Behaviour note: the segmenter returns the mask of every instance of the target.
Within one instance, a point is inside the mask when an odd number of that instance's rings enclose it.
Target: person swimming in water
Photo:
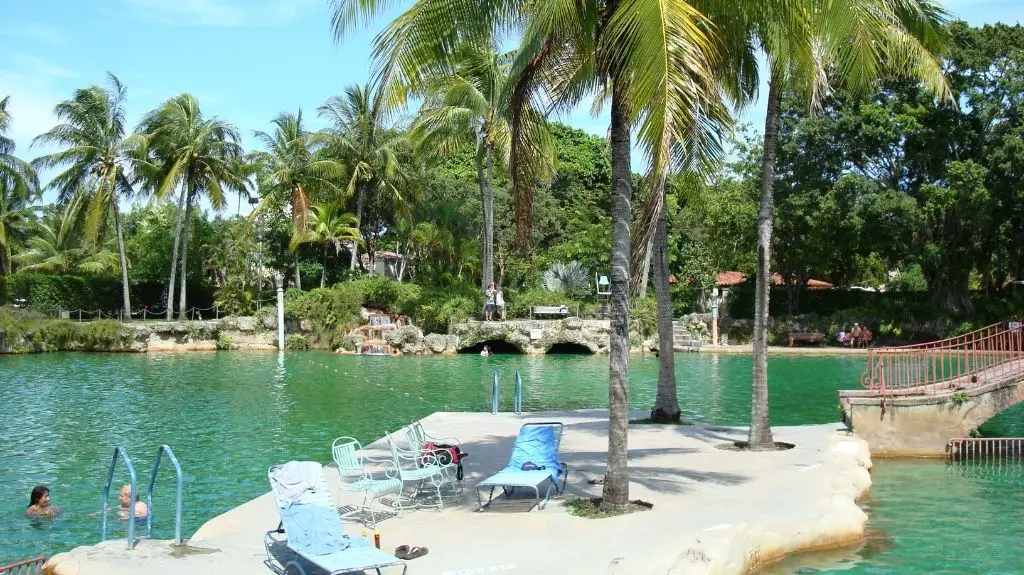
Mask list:
[[[50,493],[48,487],[41,485],[37,485],[32,491],[30,497],[30,503],[25,512],[26,516],[34,518],[54,518],[59,512],[59,508],[55,506],[50,506]]]
[[[126,484],[121,487],[119,495],[120,508],[119,517],[125,521],[129,518],[128,509],[131,505],[131,486]],[[145,520],[148,516],[148,509],[147,505],[139,500],[139,495],[137,492],[135,500],[134,507],[135,518]]]

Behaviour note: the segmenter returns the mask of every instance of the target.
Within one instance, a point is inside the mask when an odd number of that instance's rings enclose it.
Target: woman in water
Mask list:
[[[120,510],[119,515],[122,520],[126,521],[129,517],[129,512],[128,510],[131,505],[131,486],[127,484],[122,486],[119,494]],[[134,507],[134,512],[137,520],[145,520],[148,515],[148,509],[147,505],[139,500],[139,495],[137,492]]]
[[[30,504],[26,510],[25,515],[34,518],[54,518],[59,512],[59,508],[50,505],[50,499],[49,490],[46,486],[38,485],[32,491],[30,497]]]

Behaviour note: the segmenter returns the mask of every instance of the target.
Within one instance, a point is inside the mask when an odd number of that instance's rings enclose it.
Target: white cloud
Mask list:
[[[125,0],[138,17],[173,25],[227,27],[282,25],[292,20],[302,12],[320,3],[318,0],[290,0],[286,2],[278,0]]]
[[[65,35],[58,29],[52,26],[29,22],[15,26],[10,26],[5,28],[6,33],[18,37],[50,46],[58,47],[67,45],[68,41]]]

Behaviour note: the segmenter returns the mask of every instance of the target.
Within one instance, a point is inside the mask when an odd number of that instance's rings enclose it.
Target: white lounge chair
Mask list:
[[[315,484],[301,493],[294,502],[287,494],[288,489],[275,480],[275,470],[283,466],[272,466],[267,473],[271,488],[281,519],[278,528],[267,532],[264,537],[267,558],[264,564],[280,575],[294,573],[305,575],[310,571],[321,570],[332,575],[373,571],[380,575],[383,568],[401,566],[403,575],[408,567],[403,561],[373,546],[371,542],[361,537],[349,537],[345,535],[321,465]],[[294,513],[294,506],[308,506],[309,510],[322,514],[326,510],[337,519],[316,524],[316,529],[311,531],[309,523],[299,523]],[[306,547],[313,531],[319,541],[344,542],[345,548],[320,554]],[[297,539],[301,533],[305,538],[302,543],[297,543],[289,533]],[[281,554],[289,555],[282,559]]]

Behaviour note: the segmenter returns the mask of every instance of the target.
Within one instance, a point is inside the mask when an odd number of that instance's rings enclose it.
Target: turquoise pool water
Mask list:
[[[315,352],[287,353],[220,352],[180,354],[52,354],[0,357],[0,417],[7,425],[0,446],[0,513],[6,527],[0,531],[0,563],[39,554],[49,555],[79,544],[95,543],[99,535],[99,498],[113,446],[123,444],[136,462],[140,476],[148,477],[157,446],[165,442],[173,448],[185,471],[185,534],[190,534],[206,520],[266,491],[265,469],[273,463],[294,459],[330,460],[329,445],[335,436],[350,435],[366,441],[438,410],[488,410],[492,373],[497,369],[502,379],[503,410],[510,410],[514,369],[522,371],[525,410],[601,407],[607,405],[607,357],[571,356],[354,357]],[[782,425],[837,420],[836,389],[856,383],[864,359],[855,357],[778,357],[771,360],[773,422]],[[687,418],[722,424],[744,424],[749,416],[750,356],[678,354],[679,399]],[[49,525],[33,526],[21,516],[34,484],[49,484],[54,500],[66,509],[65,515]],[[631,364],[631,405],[649,409],[655,395],[658,364],[655,358],[636,357]],[[155,506],[154,536],[169,537],[173,534],[173,473],[163,465]]]
[[[1009,575],[1023,573],[1021,542],[1024,537],[1024,467],[1017,465],[1003,466],[980,464],[964,466],[932,461],[897,460],[876,461],[870,498],[862,503],[870,514],[868,539],[860,548],[792,558],[768,570],[765,575],[815,574],[884,575]]]
[[[519,368],[525,382],[525,410],[603,407],[607,402],[607,357],[579,356],[478,356],[397,358],[339,356],[323,353],[265,353],[219,352],[184,354],[55,354],[0,357],[0,416],[6,424],[0,447],[0,563],[39,554],[48,555],[99,539],[99,497],[113,445],[124,444],[146,478],[158,444],[170,443],[185,470],[185,534],[190,534],[207,519],[266,491],[265,470],[270,464],[293,458],[328,461],[330,440],[345,433],[366,441],[437,410],[488,410],[492,371],[502,375],[502,410],[511,407],[512,373]],[[871,536],[862,548],[795,558],[772,568],[771,574],[810,573],[905,574],[918,573],[1021,573],[1014,563],[1024,526],[1024,476],[1019,468],[951,467],[936,461],[878,461],[869,502]],[[836,390],[857,385],[864,358],[855,356],[783,356],[770,358],[771,417],[776,425],[832,422],[838,418]],[[710,423],[744,425],[749,417],[750,356],[678,354],[679,398],[686,418]],[[654,358],[636,357],[631,369],[631,405],[649,409],[655,394],[658,363]],[[22,517],[32,486],[47,483],[66,514],[51,523],[33,524]],[[172,537],[173,474],[166,468],[156,497],[154,536]],[[985,427],[993,435],[1024,434],[1024,411],[1015,408]]]

